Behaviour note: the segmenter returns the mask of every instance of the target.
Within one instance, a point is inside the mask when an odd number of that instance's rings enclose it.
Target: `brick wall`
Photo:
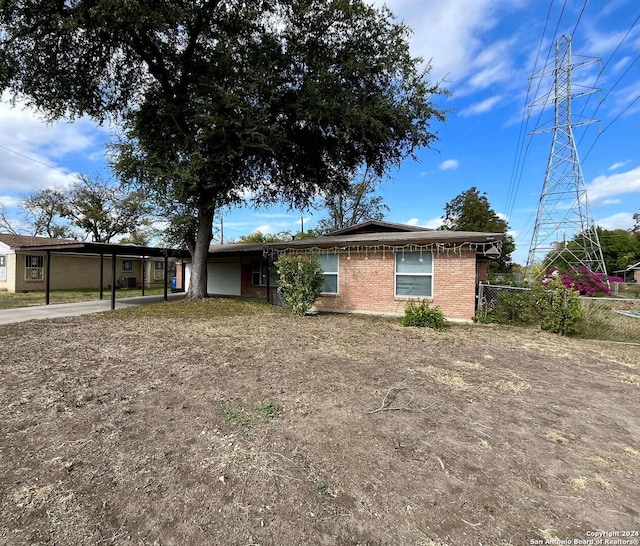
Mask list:
[[[405,305],[410,298],[394,296],[395,276],[395,255],[391,252],[361,253],[351,252],[350,257],[345,253],[340,253],[339,264],[338,295],[322,295],[315,307],[320,310],[385,313],[399,314],[403,313]],[[475,312],[476,258],[474,251],[464,251],[456,253],[434,253],[433,282],[433,305],[438,306],[448,318],[461,319],[471,319]]]

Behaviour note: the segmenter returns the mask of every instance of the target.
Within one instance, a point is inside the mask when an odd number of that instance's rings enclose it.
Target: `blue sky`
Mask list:
[[[414,54],[432,62],[431,80],[444,82],[453,97],[436,99],[439,107],[450,111],[447,122],[433,126],[440,139],[433,148],[419,151],[418,161],[408,160],[392,171],[379,190],[390,209],[387,220],[433,227],[440,225],[445,203],[472,186],[486,193],[494,210],[507,218],[517,244],[515,261],[525,263],[551,142],[551,134],[528,136],[529,132],[549,119],[553,111],[528,110],[525,106],[548,90],[549,83],[528,82],[532,72],[541,70],[557,36],[574,34],[572,45],[576,63],[592,56],[603,59],[574,72],[574,83],[597,87],[602,91],[574,101],[573,112],[600,122],[575,130],[584,176],[594,220],[608,229],[633,227],[632,215],[640,210],[640,4],[637,0],[553,0],[387,0],[386,5],[414,31],[411,43]],[[6,94],[0,104],[0,202],[20,229],[18,202],[35,190],[69,184],[77,173],[93,174],[105,169],[104,144],[110,137],[109,130],[84,119],[73,123],[47,124],[21,106],[11,107]],[[248,206],[224,211],[225,240],[258,230],[273,232],[299,229],[302,214],[307,228],[314,226],[322,211],[290,211],[283,207],[255,210]]]

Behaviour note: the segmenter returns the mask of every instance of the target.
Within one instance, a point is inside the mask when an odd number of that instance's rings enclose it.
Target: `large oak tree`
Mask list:
[[[140,186],[171,211],[174,206],[193,259],[190,297],[206,297],[206,259],[212,235],[212,219],[216,208],[252,195],[259,204],[280,200],[301,208],[321,192],[335,192],[347,186],[343,174],[363,164],[378,174],[436,138],[429,123],[445,118],[432,99],[443,90],[427,81],[428,69],[408,52],[408,27],[395,21],[387,8],[375,9],[361,0],[159,0],[155,1],[105,0],[0,0],[0,91],[7,90],[53,119],[87,115],[100,122],[107,119],[121,127],[122,140],[115,150],[114,165],[121,177]]]

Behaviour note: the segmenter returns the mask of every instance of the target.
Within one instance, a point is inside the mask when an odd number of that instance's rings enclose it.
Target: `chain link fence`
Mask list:
[[[530,293],[532,289],[503,285],[499,285],[479,284],[477,300],[477,312],[486,312],[489,310],[494,308],[496,304],[504,294],[515,294]]]
[[[509,308],[516,312],[520,308],[525,308],[525,301],[530,297],[531,289],[519,287],[500,285],[479,284],[477,300],[477,316],[481,319],[485,318],[503,303],[505,299],[509,299]],[[580,300],[583,306],[599,308],[603,310],[607,309],[621,314],[640,318],[640,298],[632,297],[588,297],[580,296]],[[621,290],[620,295],[625,294]]]

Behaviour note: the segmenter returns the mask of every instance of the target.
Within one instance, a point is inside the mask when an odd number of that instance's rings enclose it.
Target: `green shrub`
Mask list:
[[[500,290],[495,297],[488,303],[487,308],[479,311],[476,318],[481,322],[485,322],[525,326],[536,325],[545,330],[564,335],[570,335],[578,333],[583,316],[577,292],[571,288],[566,288],[560,277],[549,281],[546,285],[537,287],[531,290]]]
[[[278,291],[282,298],[283,306],[291,310],[296,314],[301,316],[306,314],[313,305],[320,294],[324,283],[324,278],[319,261],[316,258],[290,255],[283,255],[275,262],[278,272],[280,285]]]
[[[444,330],[445,327],[444,316],[441,310],[437,307],[431,308],[426,299],[419,303],[411,301],[406,304],[404,317],[402,322],[403,326],[428,327],[437,330]]]
[[[579,330],[579,325],[584,316],[580,305],[579,294],[576,290],[567,287],[563,284],[562,279],[558,278],[553,280],[544,286],[544,290],[537,291],[539,295],[538,306],[541,312],[541,329],[564,335],[569,335],[576,334]]]
[[[536,306],[537,302],[537,298],[534,292],[526,290],[500,290],[495,298],[486,310],[480,312],[480,314],[477,318],[482,322],[505,324],[524,325],[522,326],[538,324],[539,318],[539,313]]]

